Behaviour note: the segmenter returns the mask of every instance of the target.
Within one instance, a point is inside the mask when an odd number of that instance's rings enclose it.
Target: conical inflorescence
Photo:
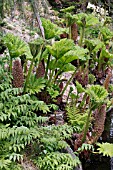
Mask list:
[[[13,87],[17,88],[22,87],[23,87],[24,79],[23,71],[22,68],[21,61],[17,60],[16,59],[13,63],[12,76],[13,74]]]

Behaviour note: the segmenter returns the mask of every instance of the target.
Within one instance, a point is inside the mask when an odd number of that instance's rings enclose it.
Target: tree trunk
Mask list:
[[[41,32],[42,37],[45,39],[45,36],[44,31],[40,17],[38,10],[38,6],[37,8],[36,1],[34,0],[29,0],[29,2],[30,2],[35,16],[39,26],[39,28]]]
[[[0,19],[3,19],[4,17],[4,0],[0,0]]]

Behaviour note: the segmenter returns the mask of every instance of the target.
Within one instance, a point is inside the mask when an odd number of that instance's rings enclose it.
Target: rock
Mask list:
[[[66,149],[67,153],[69,153],[72,157],[73,159],[76,158],[76,157],[73,151],[70,147],[67,147]],[[82,165],[83,164],[79,164],[78,166],[73,169],[74,170],[83,170]]]

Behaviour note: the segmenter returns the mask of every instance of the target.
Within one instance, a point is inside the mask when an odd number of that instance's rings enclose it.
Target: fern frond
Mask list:
[[[13,146],[10,146],[9,149],[10,150],[14,151],[16,154],[16,152],[20,152],[21,150],[25,148],[24,144],[13,144]]]
[[[9,159],[14,161],[15,163],[16,159],[18,161],[23,160],[23,155],[18,154],[16,153],[12,153],[9,157]]]
[[[31,110],[35,111],[34,110],[38,111],[39,110],[44,112],[42,113],[46,113],[50,111],[48,106],[42,101],[37,101],[39,100],[35,101],[31,100],[33,101],[30,101],[31,105]]]
[[[74,104],[72,105],[68,105],[66,108],[66,112],[67,110],[66,115],[67,113],[68,122],[73,126],[77,126],[81,129],[79,130],[82,131],[86,121],[88,113],[86,112],[88,111],[86,111],[82,113]]]
[[[12,162],[8,159],[0,159],[0,168],[1,170],[5,169],[6,170],[10,170],[9,167],[11,163]]]
[[[6,90],[2,92],[1,92],[0,96],[0,100],[10,100],[11,95],[15,95],[13,96],[17,95],[22,94],[23,90],[22,88],[10,88]]]
[[[41,170],[45,170],[52,169],[57,170],[62,167],[65,167],[64,170],[70,170],[70,166],[71,168],[72,169],[77,166],[80,162],[78,157],[77,157],[74,159],[72,158],[70,154],[57,152],[53,152],[47,155],[43,158],[39,157],[38,161],[35,161],[35,162],[39,167]]]
[[[94,146],[90,144],[83,143],[81,147],[79,147],[77,151],[80,152],[85,151],[83,150],[89,151],[87,150],[91,151],[94,151]]]

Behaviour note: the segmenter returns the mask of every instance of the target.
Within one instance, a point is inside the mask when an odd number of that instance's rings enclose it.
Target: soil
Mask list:
[[[21,165],[23,169],[24,170],[39,170],[34,164],[32,161],[27,158],[27,156],[25,156],[23,161],[21,161]]]

